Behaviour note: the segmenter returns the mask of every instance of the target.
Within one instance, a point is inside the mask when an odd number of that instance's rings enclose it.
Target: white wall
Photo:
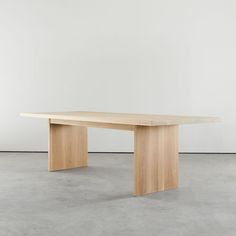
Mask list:
[[[236,95],[236,71],[235,67],[236,43],[236,1],[232,0],[164,0],[118,0],[66,0],[62,1],[50,0],[0,0],[0,150],[47,150],[47,120],[18,117],[20,112],[33,111],[50,111],[83,110],[123,112],[158,113],[200,115],[214,115],[222,117],[223,124],[188,125],[181,129],[180,151],[205,152],[236,152],[235,136],[236,132],[236,111],[235,107]],[[132,151],[133,145],[131,133],[119,131],[92,129],[90,133],[90,151]]]

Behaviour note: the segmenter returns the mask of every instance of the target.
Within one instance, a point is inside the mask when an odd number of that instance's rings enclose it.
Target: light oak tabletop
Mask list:
[[[52,119],[67,120],[85,122],[91,122],[113,124],[133,125],[146,126],[151,126],[172,125],[186,124],[197,123],[203,123],[218,122],[221,120],[217,117],[193,116],[183,116],[169,115],[147,114],[143,114],[121,113],[95,112],[81,111],[73,111],[71,112],[53,112],[31,113],[23,113],[20,115],[31,117]]]

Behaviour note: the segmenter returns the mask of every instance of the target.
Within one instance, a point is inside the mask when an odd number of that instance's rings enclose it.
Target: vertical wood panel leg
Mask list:
[[[49,121],[49,136],[48,169],[49,171],[53,171],[87,166],[87,157],[88,156],[87,149],[87,127],[74,126],[57,124],[51,124]]]
[[[138,196],[149,193],[162,191],[167,189],[178,188],[178,126],[172,125],[170,126],[156,126],[158,127],[137,126],[134,132],[135,138],[135,190],[134,195]]]

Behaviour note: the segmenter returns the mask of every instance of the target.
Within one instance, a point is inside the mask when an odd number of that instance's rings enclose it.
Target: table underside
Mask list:
[[[56,119],[49,119],[49,144],[48,167],[49,171],[55,171],[82,167],[86,167],[88,164],[88,143],[87,128],[89,127],[108,128],[132,131],[134,134],[134,195],[138,196],[150,193],[162,191],[179,187],[178,186],[178,125],[147,126],[133,125],[109,124],[104,123],[88,122],[72,121]]]

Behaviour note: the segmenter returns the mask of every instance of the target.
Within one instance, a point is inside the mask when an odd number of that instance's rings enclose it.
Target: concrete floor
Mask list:
[[[47,172],[47,154],[43,153],[36,154],[24,153],[0,153],[0,236],[82,236],[99,235],[103,236],[120,235],[147,236],[151,235],[166,236],[221,236],[236,235],[236,155],[202,155],[196,154],[180,155],[180,185],[179,189],[138,197],[132,197],[133,181],[132,154],[90,154],[90,167],[58,172]]]

